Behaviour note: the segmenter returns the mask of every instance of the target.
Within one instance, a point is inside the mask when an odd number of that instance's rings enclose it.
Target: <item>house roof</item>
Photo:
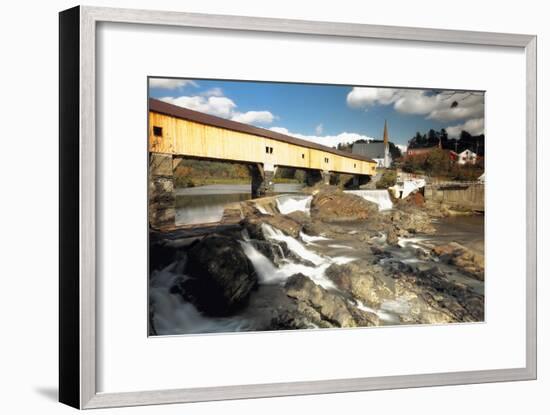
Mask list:
[[[192,110],[164,102],[150,97],[149,102],[149,111],[158,113],[207,125],[225,129],[259,136],[300,146],[319,150],[345,157],[362,161],[376,163],[370,158],[360,155],[342,151],[326,146],[273,131],[234,121]]]
[[[352,150],[353,154],[355,154],[373,159],[383,159],[385,155],[384,146],[384,142],[371,142],[367,143],[353,143]]]

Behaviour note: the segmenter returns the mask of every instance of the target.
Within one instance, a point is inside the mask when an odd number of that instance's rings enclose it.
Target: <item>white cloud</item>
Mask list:
[[[221,88],[217,87],[213,87],[201,93],[201,95],[206,96],[215,96],[219,97],[223,96],[223,92]]]
[[[398,112],[410,114],[424,115],[432,113],[440,104],[440,100],[438,95],[426,95],[426,91],[412,90],[404,90],[399,93],[394,104],[394,107]]]
[[[318,135],[318,136],[322,134],[323,130],[323,125],[321,122],[320,124],[316,126],[315,131],[316,135]]]
[[[427,118],[442,121],[454,121],[463,119],[478,118],[484,118],[484,96],[479,94],[457,93],[458,94],[437,95],[440,97],[438,107],[431,111]],[[453,106],[454,102],[457,106]]]
[[[271,124],[276,118],[270,111],[248,111],[244,113],[237,111],[237,106],[234,101],[227,97],[220,95],[221,89],[217,88],[213,90],[209,90],[198,96],[162,97],[160,100],[182,107],[243,123],[250,124]]]
[[[337,135],[328,135],[324,136],[318,135],[305,135],[291,132],[287,129],[283,127],[273,127],[269,130],[294,137],[319,144],[330,147],[335,147],[339,144],[343,144],[352,143],[360,139],[370,141],[374,139],[371,137],[355,133],[343,132]]]
[[[163,101],[182,107],[206,113],[225,118],[231,118],[237,105],[232,100],[226,97],[219,97],[213,96],[209,97],[197,96],[181,96],[179,97],[169,97],[159,98]]]
[[[230,118],[234,121],[249,124],[269,124],[274,121],[275,117],[271,112],[267,111],[250,111],[243,113],[236,113]]]
[[[476,118],[474,119],[468,119],[465,123],[457,125],[447,127],[446,130],[450,138],[458,138],[462,130],[466,131],[472,135],[477,135],[484,134],[484,118]]]
[[[393,103],[397,94],[400,91],[396,89],[386,88],[354,87],[351,92],[347,96],[347,102],[350,107],[355,108],[364,108],[371,105],[378,104],[387,105]]]
[[[347,94],[347,104],[352,108],[366,109],[374,105],[392,105],[396,111],[407,114],[423,115],[428,119],[439,121],[450,121],[465,120],[475,118],[484,118],[484,96],[480,93],[446,91],[434,94],[427,90],[355,87]]]
[[[195,81],[183,79],[158,78],[157,78],[149,78],[149,88],[170,89],[175,89],[189,85],[196,87],[198,87],[198,85]]]

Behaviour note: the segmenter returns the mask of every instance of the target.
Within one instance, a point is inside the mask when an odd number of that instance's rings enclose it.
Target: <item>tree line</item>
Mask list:
[[[466,131],[461,131],[459,138],[449,138],[447,131],[444,129],[437,131],[431,128],[427,133],[423,134],[419,132],[408,141],[408,149],[436,147],[441,142],[442,149],[447,150],[451,150],[459,153],[467,149],[475,153],[480,156],[484,156],[484,148],[485,138],[484,134],[478,135],[472,135]]]

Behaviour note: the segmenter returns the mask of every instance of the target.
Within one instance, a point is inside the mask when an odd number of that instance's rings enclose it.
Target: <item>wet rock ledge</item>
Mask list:
[[[153,268],[160,269],[172,262],[180,272],[170,291],[191,303],[205,316],[242,318],[249,322],[246,330],[268,330],[343,327],[363,327],[387,324],[415,324],[484,321],[484,296],[440,268],[442,264],[478,281],[484,280],[484,257],[457,243],[438,245],[429,250],[418,249],[417,256],[427,266],[417,267],[395,258],[401,238],[434,234],[433,215],[423,207],[423,198],[413,194],[412,200],[397,202],[393,211],[379,212],[377,205],[331,186],[313,189],[309,213],[297,211],[284,215],[279,213],[274,200],[266,200],[261,212],[251,201],[241,203],[242,219],[238,226],[206,235],[199,235],[176,240],[156,239],[151,248]],[[299,241],[303,235],[329,237],[335,244],[347,242],[353,236],[357,258],[346,264],[331,264],[323,274],[332,284],[321,286],[302,273],[296,273],[277,283],[263,284],[243,247],[245,243],[251,244],[276,270],[290,262],[308,267],[316,266],[300,257],[282,241],[275,242],[264,235],[264,223]],[[153,333],[155,317],[151,315],[150,324]],[[306,247],[316,253],[315,244]],[[156,306],[149,307],[154,315]]]

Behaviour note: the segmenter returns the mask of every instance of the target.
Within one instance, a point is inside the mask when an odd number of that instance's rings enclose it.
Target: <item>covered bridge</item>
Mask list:
[[[312,142],[272,131],[187,109],[154,99],[149,99],[149,106],[149,202],[150,224],[157,225],[173,224],[175,216],[175,204],[173,172],[182,157],[209,160],[243,163],[249,166],[252,180],[251,192],[254,197],[261,196],[270,190],[273,176],[278,166],[304,169],[308,175],[328,182],[331,173],[341,173],[354,175],[358,178],[367,178],[375,174],[376,162],[366,157],[341,151]]]

